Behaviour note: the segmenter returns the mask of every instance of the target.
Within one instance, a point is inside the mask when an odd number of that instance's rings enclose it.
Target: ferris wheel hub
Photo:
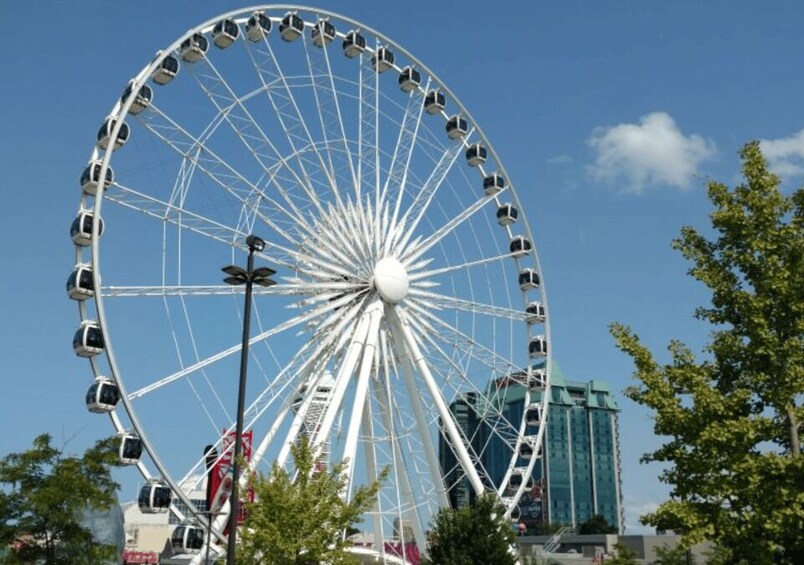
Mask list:
[[[374,286],[384,300],[391,303],[397,303],[404,299],[407,295],[409,290],[409,278],[406,270],[400,261],[394,257],[385,257],[375,265],[373,274]]]

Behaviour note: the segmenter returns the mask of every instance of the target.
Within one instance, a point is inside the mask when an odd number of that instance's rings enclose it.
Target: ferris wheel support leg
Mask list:
[[[377,463],[375,446],[373,440],[374,436],[374,432],[371,408],[371,403],[367,402],[364,406],[363,415],[363,427],[369,439],[368,444],[364,452],[366,462],[367,476],[369,484],[373,484],[377,479]],[[375,547],[380,548],[384,548],[383,537],[382,520],[380,514],[380,492],[378,491],[372,510],[372,527]]]
[[[388,382],[388,374],[379,380],[377,395],[383,412],[384,424],[390,440],[395,466],[394,470],[398,487],[401,481],[402,496],[409,508],[408,515],[414,531],[414,541],[423,552],[426,547],[426,540],[422,526],[422,522],[418,507],[414,499],[412,486],[403,457],[398,437],[394,430],[391,408],[390,386]],[[404,527],[400,527],[403,542],[408,540],[404,540]],[[406,549],[403,544],[402,551],[404,558]]]
[[[411,360],[405,348],[401,330],[397,328],[402,324],[393,309],[388,308],[392,311],[387,313],[387,318],[391,321],[393,345],[397,357],[400,361],[407,391],[412,405],[417,425],[423,444],[432,482],[436,489],[439,507],[444,508],[450,507],[434,444],[421,399],[415,385]]]
[[[351,497],[353,475],[360,425],[368,389],[369,378],[374,361],[375,353],[378,343],[379,327],[383,314],[383,310],[381,301],[376,301],[367,308],[365,314],[369,319],[369,323],[365,343],[362,350],[362,357],[350,420],[343,453],[343,458],[346,463],[344,470],[348,478],[348,486],[345,497],[348,501]]]
[[[410,359],[422,377],[432,398],[456,455],[476,494],[481,495],[485,490],[483,484],[472,461],[463,439],[455,423],[452,415],[439,389],[411,331],[409,325],[400,316],[395,309],[391,322],[395,330],[401,333]]]
[[[342,364],[338,372],[332,398],[319,427],[315,433],[312,446],[317,455],[322,446],[326,442],[342,403],[348,385],[354,372],[366,339],[370,319],[365,311],[359,321],[353,334]],[[293,437],[287,440],[292,441]]]

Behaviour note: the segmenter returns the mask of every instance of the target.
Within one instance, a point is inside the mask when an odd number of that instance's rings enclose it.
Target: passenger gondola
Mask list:
[[[405,92],[410,92],[415,90],[421,85],[421,75],[418,70],[410,66],[406,66],[402,70],[399,75],[398,81],[401,89]]]
[[[544,391],[546,387],[547,378],[545,369],[538,369],[530,368],[527,373],[527,379],[528,387],[531,393]]]
[[[465,154],[467,161],[470,166],[478,166],[484,163],[487,158],[487,150],[481,143],[476,143],[469,146]]]
[[[221,49],[225,49],[233,44],[239,36],[240,32],[240,28],[235,21],[229,18],[225,18],[217,22],[213,28],[212,35],[214,45]]]
[[[541,323],[545,321],[545,311],[544,307],[541,302],[534,301],[527,304],[526,309],[526,320],[528,324]]]
[[[304,30],[304,23],[301,17],[294,13],[288,12],[283,18],[279,26],[279,32],[283,40],[287,42],[293,41],[301,36]]]
[[[256,11],[248,18],[246,25],[246,35],[249,40],[253,42],[258,42],[264,39],[270,33],[272,24],[270,18],[261,11]]]
[[[139,89],[128,110],[129,114],[136,115],[140,113],[149,107],[153,97],[152,89],[147,85],[143,84]],[[131,96],[133,88],[133,81],[129,83],[121,96],[121,104],[125,104],[126,100]]]
[[[393,67],[395,57],[393,53],[388,47],[383,46],[378,48],[376,52],[372,56],[371,63],[372,69],[379,73],[383,73]]]
[[[496,215],[499,225],[506,226],[515,223],[518,217],[518,211],[512,204],[508,203],[500,206],[497,211]]]
[[[529,254],[532,248],[531,242],[523,236],[515,236],[511,241],[509,248],[511,253],[513,257],[519,258]]]
[[[151,77],[154,82],[160,85],[165,85],[174,79],[178,74],[180,66],[178,59],[172,55],[167,55],[152,73]]]
[[[75,244],[83,247],[91,244],[92,233],[93,229],[93,213],[88,210],[81,210],[77,216],[73,221],[70,228],[70,235],[72,240]],[[99,238],[103,233],[104,225],[102,219],[99,220]]]
[[[435,89],[427,92],[424,101],[424,108],[427,113],[432,115],[437,114],[444,110],[446,102],[445,95],[440,91]]]
[[[78,264],[69,276],[66,283],[66,290],[69,298],[80,301],[85,300],[94,296],[94,286],[91,266],[84,264]]]
[[[526,413],[526,423],[531,426],[538,426],[541,421],[542,415],[542,405],[538,403],[531,403],[528,407]]]
[[[73,348],[76,355],[89,358],[100,354],[104,349],[104,341],[102,332],[100,326],[96,320],[83,320],[79,328],[75,333],[73,339]]]
[[[104,151],[108,148],[117,120],[111,117],[109,117],[99,129],[97,136],[97,146]],[[114,140],[112,150],[114,151],[125,145],[130,136],[130,130],[128,125],[124,122],[120,126],[117,136]]]
[[[178,554],[199,554],[204,544],[205,534],[205,530],[193,522],[185,522],[178,525],[174,530],[171,536],[171,546],[174,552]]]
[[[526,268],[521,271],[519,275],[519,287],[524,291],[538,288],[540,284],[540,278],[538,273],[535,269]]]
[[[99,375],[88,389],[86,395],[86,406],[89,411],[95,413],[107,413],[113,411],[116,407],[120,398],[119,390],[116,384],[110,379]]]
[[[148,514],[166,513],[169,509],[172,497],[172,492],[169,486],[165,482],[155,479],[150,479],[146,484],[141,487],[138,498],[138,506],[141,512]]]
[[[323,47],[329,44],[336,36],[336,31],[334,25],[329,20],[321,19],[316,23],[311,32],[311,37],[314,45],[318,47]]]
[[[548,348],[547,341],[545,336],[536,336],[531,338],[528,346],[530,358],[545,357],[547,354]]]
[[[514,469],[509,479],[509,483],[508,484],[510,489],[514,490],[518,489],[523,483],[523,475],[522,471],[518,469]]]
[[[519,457],[524,460],[529,460],[533,457],[534,451],[532,446],[528,443],[523,441],[519,447]]]
[[[347,57],[352,58],[359,56],[365,49],[366,43],[364,36],[355,30],[351,30],[346,35],[342,44],[344,53]]]
[[[86,166],[81,175],[80,182],[82,188],[85,193],[93,196],[97,194],[97,190],[100,182],[102,163],[98,160],[93,160]],[[107,188],[113,183],[114,175],[112,168],[108,166],[104,176],[103,189]]]
[[[181,58],[188,63],[193,63],[205,57],[209,44],[207,38],[203,35],[199,33],[195,33],[184,40],[181,44],[180,48]]]
[[[119,435],[120,439],[118,454],[121,464],[128,465],[137,464],[140,460],[143,450],[143,446],[141,438],[137,434],[130,432],[125,432]]]
[[[484,179],[483,184],[484,191],[487,196],[491,196],[498,193],[506,187],[506,182],[504,177],[496,172],[486,176]]]
[[[445,128],[449,138],[452,139],[461,139],[468,133],[468,123],[462,116],[455,115],[450,117],[446,124]]]

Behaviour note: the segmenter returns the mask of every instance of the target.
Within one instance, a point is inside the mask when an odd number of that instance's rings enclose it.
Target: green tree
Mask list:
[[[504,510],[493,495],[487,494],[478,498],[473,505],[458,509],[446,508],[439,511],[429,537],[428,557],[421,562],[433,565],[473,565],[480,563],[491,565],[514,565],[517,561],[512,549],[516,536],[510,525],[503,517]]]
[[[94,565],[119,557],[115,546],[96,543],[89,530],[80,524],[82,515],[87,509],[108,510],[116,501],[115,493],[118,487],[111,477],[110,468],[118,464],[116,439],[112,438],[99,441],[80,457],[68,457],[51,445],[52,439],[47,433],[35,438],[32,448],[22,453],[12,453],[0,460],[0,519],[0,547],[14,547],[3,559],[3,563],[44,563],[48,565]]]
[[[618,533],[617,528],[608,523],[606,519],[602,515],[596,514],[591,517],[580,525],[577,532],[582,535],[595,534],[614,534]]]
[[[651,563],[654,565],[696,565],[696,561],[689,549],[677,544],[675,547],[662,546],[656,549],[656,559]]]
[[[387,476],[388,470],[384,470],[374,484],[357,488],[348,502],[341,498],[348,482],[344,464],[335,465],[327,471],[317,459],[305,438],[291,448],[297,472],[296,479],[287,471],[275,464],[269,477],[259,474],[251,478],[250,484],[255,494],[255,502],[245,502],[245,521],[238,534],[237,563],[268,563],[275,565],[305,565],[324,562],[333,565],[354,563],[355,559],[347,550],[351,544],[344,535],[374,505],[380,484]]]
[[[629,328],[614,323],[611,329],[619,347],[635,361],[637,384],[626,389],[627,397],[653,410],[655,434],[669,438],[659,449],[643,456],[643,462],[659,461],[668,465],[660,479],[671,486],[671,499],[643,518],[643,523],[683,533],[685,547],[708,538],[717,543],[733,563],[804,563],[804,466],[799,437],[803,413],[804,371],[804,190],[798,189],[788,196],[779,191],[780,179],[770,172],[756,141],[741,149],[744,183],[732,189],[711,180],[707,191],[715,210],[710,215],[715,239],[709,240],[691,227],[684,227],[673,244],[692,265],[689,274],[712,290],[711,306],[699,308],[695,316],[715,326],[703,361],[677,340],[669,344],[671,363],[662,366]]]

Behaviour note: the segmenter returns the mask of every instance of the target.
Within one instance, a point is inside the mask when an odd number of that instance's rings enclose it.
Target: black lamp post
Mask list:
[[[227,552],[227,565],[235,565],[236,528],[239,511],[239,461],[242,451],[242,440],[246,381],[250,332],[250,323],[252,288],[254,283],[266,287],[276,284],[277,282],[269,278],[277,272],[272,269],[263,266],[254,270],[254,251],[261,252],[265,246],[265,241],[254,235],[250,235],[245,239],[249,250],[247,266],[246,270],[234,265],[230,265],[222,269],[228,276],[223,281],[232,285],[245,284],[245,299],[238,399],[236,431],[233,459],[233,482],[230,503],[229,530]]]

